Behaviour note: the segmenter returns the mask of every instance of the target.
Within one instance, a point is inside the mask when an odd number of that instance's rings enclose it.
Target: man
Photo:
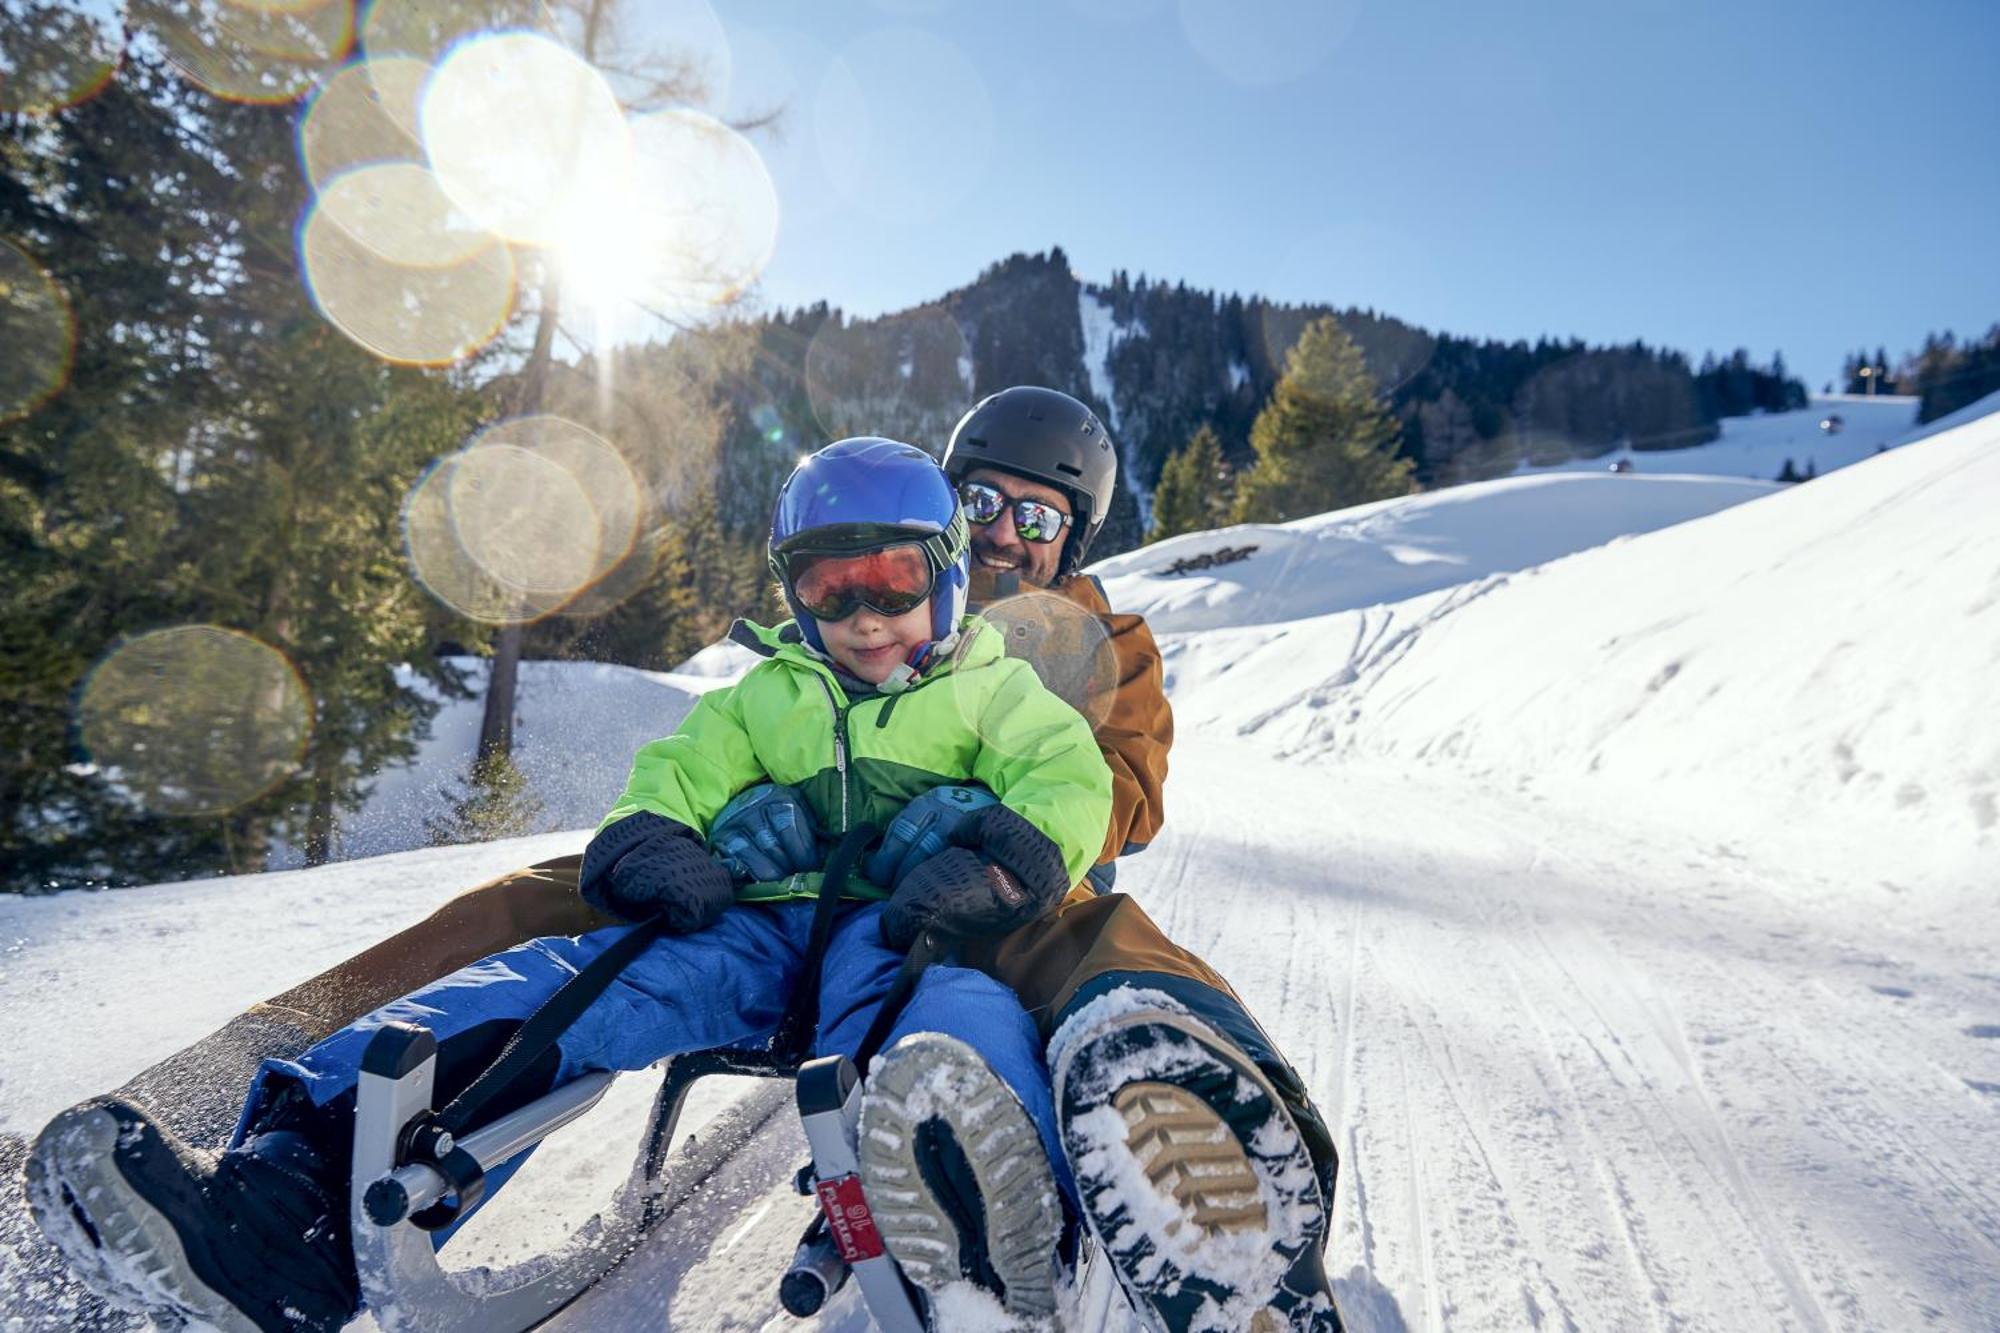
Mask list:
[[[1142,618],[1112,613],[1096,580],[1078,571],[1107,514],[1117,478],[1116,449],[1086,405],[1053,390],[1017,386],[983,400],[958,424],[943,460],[971,519],[975,602],[1025,586],[1064,599],[1104,625],[1117,677],[1095,737],[1113,776],[1113,810],[1096,872],[1051,915],[999,942],[969,946],[963,960],[1015,988],[1047,1043],[1064,1150],[1081,1189],[1085,1217],[1136,1303],[1162,1328],[1338,1328],[1321,1261],[1336,1166],[1331,1138],[1297,1077],[1219,974],[1169,940],[1130,896],[1105,892],[1117,856],[1142,849],[1163,824],[1161,793],[1173,731],[1157,648]],[[456,898],[423,922],[252,1010],[215,1035],[143,1075],[125,1090],[155,1104],[185,1139],[221,1139],[234,1103],[189,1104],[189,1088],[237,1088],[264,1056],[292,1056],[357,1017],[432,980],[533,937],[582,934],[610,922],[579,895],[579,855],[513,872]],[[1115,1184],[1119,1177],[1146,1180],[1157,1198],[1136,1199]],[[1180,1218],[1160,1230],[1134,1220]]]
[[[1047,1036],[1059,1125],[1089,1223],[1134,1300],[1162,1328],[1338,1328],[1321,1260],[1337,1163],[1331,1137],[1298,1078],[1219,973],[1166,937],[1135,900],[1085,884],[1052,915],[965,959],[1013,987]],[[1117,662],[1117,685],[1095,735],[1114,776],[1114,811],[1099,867],[1144,848],[1163,824],[1161,793],[1173,732],[1158,650],[1142,617],[1112,613],[1099,583],[1079,569],[1108,512],[1117,478],[1116,451],[1094,413],[1076,399],[1053,390],[1021,386],[985,398],[957,425],[944,459],[971,522],[975,604],[1017,582],[1060,596],[1102,622]],[[1135,1200],[1120,1184],[1136,1163],[1156,1198]],[[1162,1229],[1144,1224],[1147,1217],[1179,1218]]]

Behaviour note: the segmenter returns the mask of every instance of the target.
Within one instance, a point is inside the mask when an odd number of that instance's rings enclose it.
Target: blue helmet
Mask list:
[[[855,437],[831,443],[803,460],[780,489],[767,547],[770,565],[806,641],[816,650],[825,652],[817,621],[796,604],[785,570],[785,556],[796,549],[864,551],[899,542],[922,541],[935,577],[931,596],[933,641],[951,640],[966,607],[969,553],[968,530],[955,489],[937,462],[915,446],[877,437]]]

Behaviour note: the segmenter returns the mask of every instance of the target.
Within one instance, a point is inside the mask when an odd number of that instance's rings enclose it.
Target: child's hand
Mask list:
[[[727,803],[710,828],[709,845],[725,866],[736,876],[751,882],[776,882],[795,874],[820,869],[824,859],[818,848],[815,818],[795,788],[765,783],[742,791]]]
[[[579,885],[586,903],[632,921],[663,915],[674,932],[689,933],[712,925],[736,899],[729,872],[713,858],[692,829],[648,811],[628,816],[602,829],[585,850]]]
[[[865,862],[865,873],[871,882],[892,890],[919,865],[952,846],[966,844],[974,816],[999,801],[983,786],[951,785],[934,788],[912,799],[890,823],[882,844]]]
[[[969,816],[958,837],[968,845],[950,847],[911,869],[899,882],[881,919],[882,938],[893,947],[905,947],[922,931],[934,927],[951,936],[993,936],[1006,934],[1041,917],[1060,902],[1071,885],[1059,846],[1021,815],[997,801]]]

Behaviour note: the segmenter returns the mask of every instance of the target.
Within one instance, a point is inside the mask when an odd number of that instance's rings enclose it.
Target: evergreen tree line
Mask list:
[[[504,337],[450,370],[390,366],[339,334],[315,309],[294,256],[294,230],[311,197],[295,153],[296,107],[237,104],[198,92],[143,46],[132,47],[116,79],[98,95],[50,116],[0,116],[0,239],[42,271],[62,300],[38,303],[18,281],[0,281],[0,332],[10,373],[0,380],[0,642],[0,890],[128,883],[259,868],[280,843],[317,862],[338,855],[339,817],[358,808],[381,769],[412,758],[440,704],[477,688],[463,655],[487,651],[493,627],[450,610],[414,577],[403,524],[403,502],[427,471],[521,403],[522,331],[535,317],[532,291]],[[685,658],[765,598],[760,544],[725,532],[716,459],[729,399],[718,386],[751,360],[748,330],[724,329],[709,337],[619,353],[616,366],[553,367],[538,403],[623,443],[645,503],[631,547],[592,588],[526,632],[531,656],[589,656],[665,667]],[[151,630],[212,625],[282,654],[306,701],[297,753],[245,754],[231,747],[254,707],[233,707],[198,659],[120,673]],[[439,838],[498,830],[533,805],[513,772],[475,774]],[[267,764],[273,782],[227,783],[227,800],[134,773],[168,748],[204,760],[200,778]],[[32,400],[17,382],[22,366],[68,371]],[[91,711],[117,677],[117,709]]]
[[[1883,348],[1878,346],[1871,359],[1865,351],[1852,352],[1843,363],[1842,376],[1844,392],[1860,394],[1871,392],[1915,395],[1920,397],[1918,420],[1925,423],[1951,413],[2000,390],[2000,324],[1993,325],[1981,338],[1969,338],[1961,343],[1951,331],[1927,335],[1920,349],[1892,367]]]

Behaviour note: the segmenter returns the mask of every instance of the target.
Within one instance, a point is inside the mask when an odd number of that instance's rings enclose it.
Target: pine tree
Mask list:
[[[1203,424],[1183,448],[1175,452],[1164,465],[1153,495],[1153,524],[1146,537],[1148,544],[1184,533],[1210,529],[1226,523],[1234,502],[1234,476],[1222,453],[1220,441],[1210,424]]]
[[[128,882],[258,867],[273,839],[284,837],[316,860],[329,854],[339,811],[359,804],[376,769],[410,755],[435,702],[399,664],[451,691],[451,679],[429,650],[442,620],[400,561],[399,501],[427,460],[460,444],[476,409],[472,392],[444,375],[387,367],[331,330],[314,310],[296,267],[292,236],[307,190],[293,164],[293,108],[228,104],[197,92],[136,47],[112,85],[87,103],[39,122],[0,124],[0,232],[30,248],[68,295],[76,320],[75,372],[64,390],[26,420],[0,424],[0,542],[10,550],[10,577],[0,589],[0,623],[12,669],[0,683],[0,854],[9,887],[97,881]],[[311,698],[311,738],[290,777],[221,811],[166,813],[103,780],[73,747],[71,702],[85,673],[125,635],[195,622],[243,632],[284,655]]]
[[[1233,516],[1238,521],[1280,521],[1410,493],[1412,464],[1396,456],[1397,424],[1380,402],[1359,350],[1330,315],[1309,323],[1288,356],[1286,371],[1250,432],[1257,462],[1240,477]]]

